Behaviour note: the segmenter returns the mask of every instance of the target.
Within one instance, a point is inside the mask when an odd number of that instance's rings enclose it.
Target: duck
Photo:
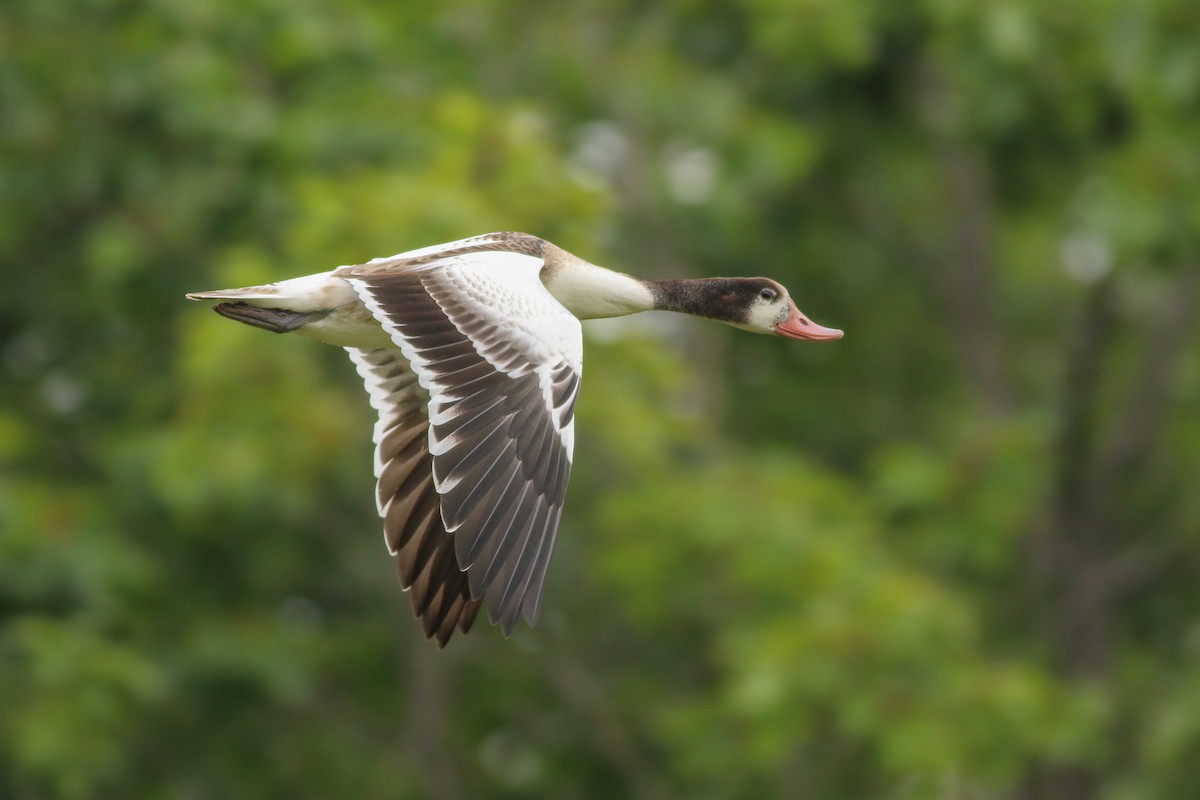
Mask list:
[[[377,417],[373,433],[376,502],[388,551],[395,557],[400,580],[426,637],[443,648],[455,632],[468,633],[482,608],[507,638],[522,616],[531,627],[539,618],[543,586],[560,524],[574,453],[574,409],[581,383],[583,356],[582,320],[622,316],[650,310],[666,310],[698,316],[751,332],[813,342],[841,339],[843,331],[816,324],[796,307],[787,290],[775,280],[759,277],[646,280],[594,265],[535,235],[498,231],[261,286],[189,293],[187,299],[220,301],[212,308],[223,317],[274,333],[292,333],[344,348],[360,374]]]

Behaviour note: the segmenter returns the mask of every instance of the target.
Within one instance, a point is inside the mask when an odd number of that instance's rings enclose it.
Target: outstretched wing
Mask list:
[[[416,264],[395,261],[343,268],[336,273],[350,281],[369,310],[391,336],[428,399],[427,417],[421,422],[384,420],[384,405],[395,420],[410,419],[413,401],[392,402],[389,398],[416,388],[371,362],[371,353],[354,356],[369,384],[375,379],[381,418],[376,432],[380,503],[390,547],[401,557],[401,579],[418,590],[412,599],[428,630],[440,631],[455,608],[460,621],[475,612],[470,603],[486,602],[490,618],[509,634],[521,614],[532,624],[538,616],[541,590],[561,516],[573,450],[573,411],[582,368],[582,340],[579,322],[548,293],[538,277],[543,259],[528,252],[489,249],[454,252]],[[425,452],[412,443],[426,435]],[[427,617],[436,605],[443,618]],[[432,493],[422,480],[431,475]]]

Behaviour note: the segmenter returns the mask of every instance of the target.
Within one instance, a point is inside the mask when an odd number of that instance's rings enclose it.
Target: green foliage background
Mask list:
[[[1136,800],[1193,796],[1200,777],[1200,351],[1196,323],[1200,205],[1200,7],[1191,0],[919,0],[410,1],[10,0],[0,7],[0,798],[1027,798]],[[384,549],[371,497],[370,407],[341,351],[234,325],[182,299],[186,291],[273,281],[498,228],[533,231],[593,261],[645,276],[769,274],[787,284],[805,312],[848,333],[835,345],[801,345],[665,315],[589,328],[576,469],[539,627],[505,639],[485,625],[440,653],[418,635]]]

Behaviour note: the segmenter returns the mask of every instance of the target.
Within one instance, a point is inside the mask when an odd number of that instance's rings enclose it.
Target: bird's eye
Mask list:
[[[764,288],[759,292],[759,296],[762,300],[769,301],[774,301],[777,297],[777,292],[770,288]]]

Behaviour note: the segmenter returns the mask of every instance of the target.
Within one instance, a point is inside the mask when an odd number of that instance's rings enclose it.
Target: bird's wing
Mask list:
[[[485,601],[493,623],[500,622],[508,635],[522,613],[531,624],[537,620],[541,590],[560,519],[573,453],[573,412],[582,370],[582,337],[579,322],[549,294],[538,277],[543,263],[538,255],[510,250],[457,251],[419,264],[373,264],[339,269],[336,274],[349,280],[368,309],[390,335],[429,397],[426,421],[388,426],[382,418],[377,432],[381,506],[389,545],[401,556],[401,577],[422,591],[413,598],[418,607],[465,576],[470,602]],[[427,425],[427,459],[432,461],[432,492],[424,503],[409,499],[403,480],[419,488],[430,467],[408,466],[407,458],[417,451],[408,440],[420,437],[419,424]],[[387,378],[381,374],[376,379],[380,396]],[[397,390],[403,393],[410,384],[396,379]],[[420,543],[408,550],[402,546],[411,539]],[[431,535],[440,522],[442,539]],[[411,553],[412,565],[402,562]]]
[[[427,396],[400,350],[390,348],[367,350],[346,348],[364,381],[373,407],[379,412],[374,431],[378,510],[384,521],[385,538],[389,551],[395,555],[402,587],[412,590],[414,613],[421,618],[425,635],[444,646],[456,628],[466,634],[475,618],[482,602],[471,597],[466,574],[458,568],[452,538],[447,535],[439,511],[439,498],[433,484],[432,461],[428,448]]]

